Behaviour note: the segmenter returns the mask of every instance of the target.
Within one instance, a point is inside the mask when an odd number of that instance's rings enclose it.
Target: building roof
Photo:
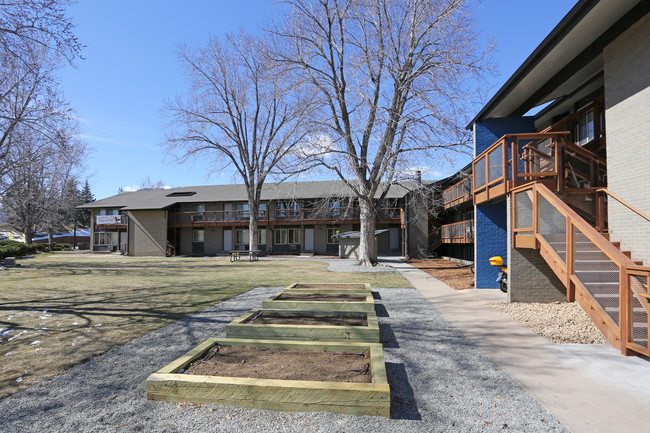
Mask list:
[[[244,184],[236,184],[234,185],[212,185],[181,187],[163,190],[142,190],[120,194],[78,206],[80,208],[119,208],[123,210],[152,210],[165,209],[177,203],[191,203],[247,201],[247,194]],[[346,197],[351,196],[349,188],[341,181],[315,181],[306,182],[265,183],[261,197],[262,201],[296,199],[315,199],[331,197]],[[392,184],[386,198],[392,199],[404,197],[415,186],[415,182]]]
[[[482,121],[487,118],[496,118],[523,115],[534,107],[562,98],[595,76],[602,73],[603,68],[602,49],[650,10],[650,2],[641,0],[580,0],[576,4],[473,119],[466,128],[471,129],[474,123]],[[538,7],[545,7],[540,2]]]

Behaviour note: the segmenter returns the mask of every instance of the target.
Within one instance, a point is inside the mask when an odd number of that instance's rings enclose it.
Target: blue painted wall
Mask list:
[[[475,206],[475,288],[498,288],[497,278],[498,274],[498,268],[489,264],[489,258],[500,254],[506,263],[508,250],[507,241],[507,208],[505,201],[498,204],[484,204]],[[511,117],[509,118],[497,118],[487,119],[480,123],[476,123],[474,127],[475,139],[474,148],[476,157],[506,133],[518,133],[535,132],[534,117]]]

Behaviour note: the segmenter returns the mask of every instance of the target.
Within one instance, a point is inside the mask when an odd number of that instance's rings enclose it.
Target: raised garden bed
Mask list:
[[[296,283],[284,289],[285,293],[315,293],[358,294],[368,294],[371,290],[370,284],[364,283],[328,283],[308,284]]]
[[[219,404],[253,408],[289,411],[322,411],[358,415],[374,415],[390,417],[390,389],[387,383],[382,344],[354,342],[306,342],[240,339],[225,339],[211,338],[150,376],[146,381],[147,399],[163,401],[181,401],[203,404]],[[297,366],[299,359],[303,369],[293,370],[287,375],[282,366]],[[222,374],[226,376],[191,374],[193,371]],[[342,381],[341,374],[347,381],[353,376],[364,382]],[[270,364],[262,364],[262,358],[271,357]],[[274,377],[298,377],[302,380],[272,378]],[[220,362],[221,366],[212,367],[207,364]],[[323,357],[332,360],[327,362]]]
[[[306,311],[254,309],[235,320],[226,326],[226,337],[231,338],[276,338],[284,340],[319,341],[328,341],[351,340],[367,342],[379,342],[379,328],[376,315],[373,311]]]
[[[333,293],[305,293],[279,292],[268,299],[263,301],[263,309],[268,310],[293,310],[306,311],[310,310],[319,311],[374,311],[374,299],[370,292],[363,294],[355,294],[349,293],[345,294]]]

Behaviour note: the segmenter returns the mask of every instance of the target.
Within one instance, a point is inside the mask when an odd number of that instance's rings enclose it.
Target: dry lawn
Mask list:
[[[474,288],[474,275],[469,267],[449,260],[439,259],[429,259],[425,260],[419,259],[412,259],[404,261],[407,263],[425,272],[448,285],[457,290],[461,290]]]
[[[70,367],[157,328],[255,287],[264,286],[287,286],[293,282],[320,283],[368,282],[374,287],[411,287],[399,274],[372,273],[364,274],[327,272],[327,263],[305,260],[242,262],[230,263],[227,258],[141,258],[104,255],[49,254],[19,261],[22,267],[0,270],[0,398],[57,374]]]

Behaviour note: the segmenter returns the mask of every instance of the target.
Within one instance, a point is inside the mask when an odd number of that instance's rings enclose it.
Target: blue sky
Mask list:
[[[81,0],[69,10],[76,27],[76,33],[86,47],[83,53],[85,60],[78,60],[76,68],[68,68],[61,72],[61,83],[65,96],[80,118],[83,135],[90,149],[85,171],[96,199],[114,195],[120,187],[136,187],[143,179],[160,180],[171,186],[233,183],[238,181],[229,171],[209,175],[209,164],[200,162],[178,165],[167,161],[163,144],[166,120],[160,113],[163,102],[186,90],[187,84],[175,55],[176,45],[184,42],[191,46],[203,47],[209,38],[242,28],[253,33],[272,11],[273,0],[186,0],[182,2],[167,0]],[[477,10],[477,23],[485,38],[494,38],[498,44],[494,59],[499,72],[490,81],[494,92],[501,86],[575,3],[571,0],[548,0],[541,2],[514,0],[483,0]],[[436,171],[443,175],[452,174],[458,167],[446,167]]]

